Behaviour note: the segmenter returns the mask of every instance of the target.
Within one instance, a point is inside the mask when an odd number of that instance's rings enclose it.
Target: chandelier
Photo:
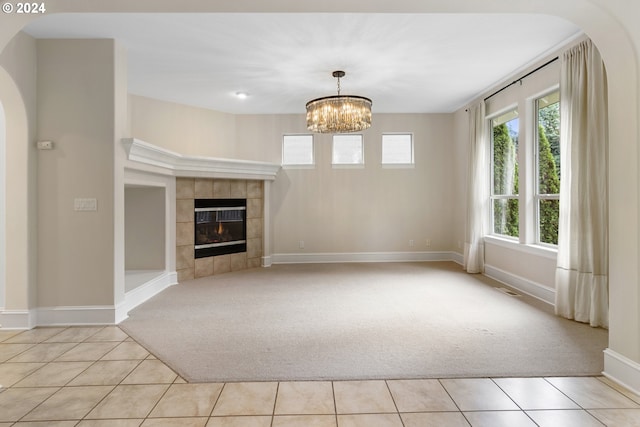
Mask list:
[[[345,76],[345,71],[335,71],[331,74],[338,79],[337,84],[337,95],[323,97],[309,101],[306,105],[306,117],[308,130],[320,133],[344,133],[360,131],[371,127],[371,107],[372,103],[371,99],[365,97],[350,95],[340,95],[340,78]]]

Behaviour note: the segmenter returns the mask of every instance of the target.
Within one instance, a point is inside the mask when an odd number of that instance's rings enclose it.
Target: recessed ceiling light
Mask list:
[[[246,99],[249,95],[248,93],[244,92],[236,92],[235,94],[237,98],[242,99]]]

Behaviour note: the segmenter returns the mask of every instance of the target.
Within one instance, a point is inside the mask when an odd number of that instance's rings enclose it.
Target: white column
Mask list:
[[[271,243],[271,223],[270,200],[271,181],[265,180],[263,187],[263,205],[264,203],[263,212],[263,246],[262,267],[270,267],[272,264],[271,254],[272,250]]]

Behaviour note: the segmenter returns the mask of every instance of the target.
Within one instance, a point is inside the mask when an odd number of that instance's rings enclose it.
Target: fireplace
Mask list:
[[[195,258],[201,258],[247,251],[246,236],[246,199],[194,199],[194,228]]]

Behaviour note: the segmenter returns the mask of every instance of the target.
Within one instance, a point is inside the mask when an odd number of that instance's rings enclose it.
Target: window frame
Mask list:
[[[511,112],[515,112],[515,117],[520,119],[519,107],[516,102],[486,117],[487,127],[489,142],[489,205],[489,235],[510,241],[519,242],[520,240],[522,224],[521,223],[521,211],[522,207],[521,198],[522,193],[520,183],[519,184],[518,194],[495,194],[494,173],[494,152],[493,123],[495,119]],[[495,212],[494,203],[498,200],[518,200],[518,236],[513,236],[496,232],[495,227]],[[520,159],[520,146],[516,154],[516,160],[519,165]],[[518,132],[520,139],[520,128]]]
[[[284,169],[311,169],[315,168],[315,162],[316,158],[315,153],[315,139],[313,134],[307,133],[301,133],[297,134],[283,134],[282,141],[282,160],[281,164]],[[285,151],[286,139],[289,137],[310,137],[311,143],[311,163],[285,163]]]
[[[411,132],[386,132],[382,133],[381,140],[381,164],[383,168],[415,168],[415,153],[414,134]],[[402,135],[409,136],[410,140],[410,162],[385,162],[385,156],[384,158],[385,148],[384,150],[386,136],[397,136]]]
[[[557,244],[549,243],[541,241],[541,231],[540,222],[541,218],[540,211],[540,202],[544,200],[560,200],[560,188],[557,193],[542,194],[539,189],[540,185],[540,161],[539,138],[538,125],[539,127],[539,100],[555,93],[558,93],[558,103],[560,103],[560,90],[559,85],[555,85],[547,90],[532,97],[533,107],[533,115],[532,122],[535,127],[532,133],[535,135],[533,143],[534,157],[534,192],[533,196],[534,204],[535,244],[546,247],[557,249]]]
[[[347,169],[352,168],[356,169],[360,168],[364,168],[365,162],[364,142],[364,138],[363,134],[355,133],[344,133],[340,134],[336,134],[332,135],[331,162],[333,168],[345,168]],[[336,142],[342,137],[359,137],[360,150],[361,162],[356,163],[352,163],[336,162]]]

